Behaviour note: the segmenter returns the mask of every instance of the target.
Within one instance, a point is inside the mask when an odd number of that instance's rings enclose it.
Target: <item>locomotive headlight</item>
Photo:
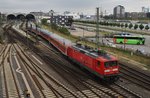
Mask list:
[[[103,71],[105,72],[110,72],[109,68],[108,70]]]
[[[116,68],[111,71],[118,71],[118,68]]]

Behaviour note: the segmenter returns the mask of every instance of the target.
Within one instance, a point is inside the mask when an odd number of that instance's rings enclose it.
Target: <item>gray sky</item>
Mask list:
[[[42,11],[47,12],[52,9],[57,12],[68,11],[78,12],[82,12],[86,14],[90,14],[88,13],[94,14],[96,12],[95,9],[97,6],[102,8],[103,12],[105,9],[109,14],[113,12],[113,8],[117,5],[123,5],[125,7],[125,11],[130,11],[128,12],[137,11],[141,11],[141,6],[150,7],[150,0],[0,0],[0,12],[21,12],[21,11],[25,12],[38,11]]]

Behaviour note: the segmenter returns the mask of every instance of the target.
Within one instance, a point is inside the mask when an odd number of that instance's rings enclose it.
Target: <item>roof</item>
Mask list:
[[[53,38],[57,40],[61,43],[65,45],[69,46],[73,43],[71,41],[60,36],[54,33],[50,32],[49,31],[44,29],[38,28],[38,31],[40,31],[47,35],[48,36]]]
[[[92,48],[88,46],[86,46],[79,44],[77,44],[73,46],[73,48],[81,52],[82,53],[83,53],[90,56],[94,58],[101,58],[102,59],[103,58],[105,60],[112,60],[113,59],[112,56],[111,56],[104,51],[102,50],[97,50]]]
[[[123,37],[130,38],[145,38],[141,35],[139,36],[133,35],[114,35],[114,37],[125,38]]]

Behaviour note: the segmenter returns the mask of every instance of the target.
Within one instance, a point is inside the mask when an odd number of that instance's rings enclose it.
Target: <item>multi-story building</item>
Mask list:
[[[125,12],[125,18],[130,18],[134,19],[143,18],[147,18],[147,14],[143,12]]]
[[[50,19],[51,22],[57,24],[57,25],[66,26],[71,26],[72,25],[73,17],[74,16],[68,16],[58,15],[56,16],[52,16]]]
[[[149,8],[143,7],[142,8],[142,12],[144,13],[148,13],[149,12]]]
[[[0,20],[6,20],[6,14],[0,12]]]
[[[150,18],[150,12],[146,13],[147,17],[148,18]]]
[[[125,16],[125,10],[124,6],[119,5],[115,7],[114,10],[114,18],[124,18]]]
[[[30,12],[30,14],[33,14],[40,23],[41,21],[41,19],[47,19],[48,21],[46,22],[52,23],[63,26],[71,26],[73,21],[73,17],[74,18],[72,14],[65,13],[67,14],[65,15],[59,14],[52,10],[51,9],[48,13],[40,12]]]
[[[31,12],[29,13],[35,16],[49,16],[49,13],[39,12]]]

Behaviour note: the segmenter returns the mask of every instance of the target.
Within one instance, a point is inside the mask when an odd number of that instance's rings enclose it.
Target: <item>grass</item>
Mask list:
[[[78,39],[80,38],[78,37],[77,37],[70,35],[69,36],[59,32],[55,30],[51,29],[52,28],[44,25],[42,25],[42,28],[46,29],[59,35],[63,37],[72,41],[73,42],[74,42]]]
[[[149,57],[145,57],[138,55],[135,54],[131,55],[131,52],[118,49],[114,48],[106,48],[104,47],[103,49],[113,53],[120,59],[122,59],[122,57],[125,57],[131,60],[133,60],[146,65],[150,66],[150,58]]]
[[[150,57],[147,57],[140,55],[133,54],[132,56],[130,51],[124,51],[124,50],[111,47],[105,46],[101,46],[100,48],[110,53],[111,54],[115,55],[119,60],[123,59],[123,57],[130,59],[128,60],[133,60],[146,65],[148,66],[149,69],[150,67]],[[56,31],[51,29],[50,27],[46,26],[42,26],[43,28],[55,33],[63,37],[72,41],[73,42],[77,41],[78,39],[79,41],[79,37],[78,37],[71,35],[67,36],[69,35],[65,35]],[[82,44],[85,44],[90,46],[96,48],[97,45],[95,43],[87,41],[81,41]]]

